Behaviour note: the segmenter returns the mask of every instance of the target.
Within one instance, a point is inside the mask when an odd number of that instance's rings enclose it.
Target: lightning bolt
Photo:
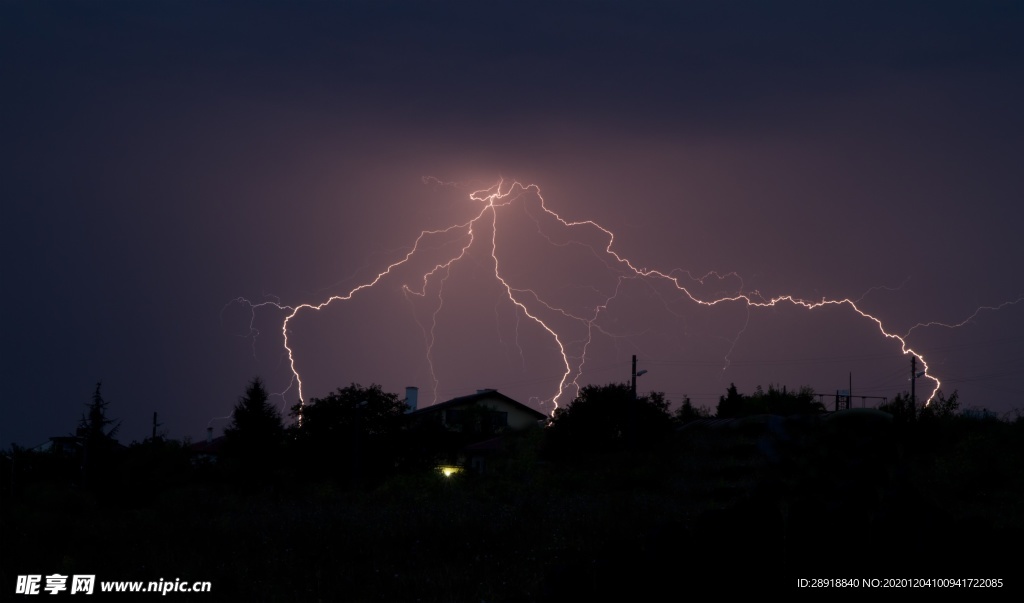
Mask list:
[[[970,322],[975,318],[983,311],[998,311],[1005,307],[1015,305],[1024,300],[1024,295],[1014,300],[1004,302],[995,306],[982,306],[976,309],[971,315],[959,322],[955,323],[947,323],[935,321],[924,323],[918,323],[908,329],[902,337],[907,338],[916,329],[936,326],[951,329],[955,329],[963,326]]]
[[[963,326],[983,311],[993,311],[1024,301],[1024,296],[995,306],[982,306],[960,323],[929,322],[916,324],[901,335],[886,327],[881,319],[863,310],[858,304],[873,290],[888,287],[875,287],[858,298],[806,300],[788,294],[765,298],[758,291],[745,292],[739,274],[710,272],[699,278],[680,268],[666,272],[637,265],[615,250],[615,234],[592,220],[570,221],[549,208],[538,185],[514,182],[507,186],[501,178],[495,185],[468,193],[469,200],[480,204],[480,208],[469,220],[439,229],[421,231],[409,250],[370,279],[341,294],[331,296],[318,303],[283,304],[277,297],[254,303],[241,296],[232,302],[247,305],[252,313],[248,333],[254,338],[260,334],[254,324],[256,311],[270,307],[285,313],[280,329],[291,378],[286,389],[278,394],[283,397],[295,389],[300,405],[306,400],[301,376],[290,339],[290,324],[300,313],[320,311],[332,304],[348,301],[361,292],[377,285],[411,260],[436,239],[448,237],[448,242],[436,247],[453,246],[455,250],[424,272],[417,285],[402,284],[401,289],[407,299],[436,299],[429,325],[420,324],[426,344],[426,354],[436,402],[440,380],[436,375],[433,358],[438,318],[444,304],[444,290],[453,266],[465,258],[474,245],[489,245],[488,255],[495,279],[516,311],[516,342],[520,316],[535,324],[553,341],[560,357],[560,378],[556,392],[542,403],[551,402],[556,410],[561,401],[578,393],[588,350],[596,334],[618,337],[598,323],[627,280],[667,283],[685,299],[705,308],[735,303],[745,308],[746,320],[731,342],[722,371],[729,366],[731,354],[745,330],[753,310],[788,305],[811,311],[835,307],[847,308],[875,326],[882,337],[897,342],[903,355],[914,355],[920,360],[923,378],[933,382],[926,403],[930,403],[940,388],[942,382],[929,372],[929,366],[924,356],[909,345],[909,336],[915,329],[936,326],[955,328]],[[562,247],[573,245],[586,247],[597,260],[618,273],[615,285],[610,293],[602,294],[603,300],[582,311],[554,303],[534,290],[518,285],[503,273],[504,264],[499,256],[499,215],[527,195],[535,196],[546,219],[555,219],[569,233],[585,231],[603,240],[603,248],[573,239],[566,242],[556,241],[543,232],[540,221],[524,203],[524,208],[537,227],[537,232],[551,244]],[[707,297],[698,296],[691,291],[692,284],[704,285],[710,278],[722,283],[733,279],[740,284],[733,294],[719,292]],[[551,325],[553,317],[581,325],[583,335],[573,339]],[[458,188],[456,184],[425,177],[423,183]],[[491,232],[489,237],[480,234],[487,226]]]

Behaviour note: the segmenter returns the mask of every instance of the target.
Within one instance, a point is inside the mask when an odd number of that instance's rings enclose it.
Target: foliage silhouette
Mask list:
[[[716,417],[721,418],[735,418],[760,414],[774,414],[786,416],[796,414],[810,414],[824,412],[826,408],[814,399],[814,391],[810,387],[804,386],[795,392],[770,384],[768,390],[764,391],[760,385],[755,389],[754,394],[750,395],[739,394],[734,383],[730,385],[725,396],[720,396],[719,403],[716,409]]]
[[[255,377],[246,388],[245,395],[240,397],[233,410],[231,422],[224,432],[225,436],[223,454],[229,465],[243,481],[252,482],[265,478],[281,461],[281,455],[285,432],[281,416],[275,407],[268,402],[269,396],[260,377]]]
[[[909,423],[915,420],[917,412],[911,402],[909,392],[903,392],[896,395],[891,402],[887,402],[879,405],[878,409],[884,412],[891,414],[895,423],[900,424],[904,424]]]
[[[936,396],[936,407],[902,429],[873,429],[896,423],[874,411],[715,421],[674,432],[660,394],[639,399],[635,425],[623,407],[633,402],[628,386],[585,387],[552,428],[507,434],[509,470],[447,479],[432,471],[393,471],[415,430],[405,427],[398,398],[384,393],[384,421],[370,411],[371,389],[353,386],[304,407],[302,426],[292,426],[284,452],[316,442],[323,445],[321,457],[308,447],[288,469],[297,476],[289,488],[254,490],[189,463],[187,444],[150,439],[113,455],[115,497],[79,487],[65,471],[61,454],[16,448],[0,455],[0,531],[5,538],[0,557],[2,581],[50,567],[61,573],[92,573],[152,580],[152,570],[213,581],[218,600],[662,600],[668,592],[693,600],[804,600],[812,595],[796,590],[794,576],[823,575],[839,566],[861,575],[878,575],[893,567],[920,575],[1013,575],[1019,560],[1002,552],[1022,539],[1024,423],[956,416],[957,396]],[[537,441],[582,426],[599,426],[593,456],[598,462],[537,462]],[[644,423],[665,427],[668,444],[644,456],[628,454],[628,431]],[[363,478],[377,487],[350,491],[323,477],[328,471],[350,480],[352,433],[363,436]],[[738,550],[758,555],[751,563],[723,566]],[[731,579],[680,582],[680,567],[689,575]],[[989,600],[1020,600],[1005,588]],[[778,461],[767,458],[765,443],[775,445]],[[202,545],[182,536],[202,533]],[[932,434],[942,435],[942,445],[931,445]],[[615,431],[602,431],[606,417]]]
[[[102,383],[98,382],[92,398],[92,402],[87,405],[88,413],[82,417],[78,431],[78,436],[86,438],[86,442],[107,445],[115,441],[114,437],[120,426],[120,422],[107,418],[106,414],[108,403],[103,398],[101,392]],[[107,428],[112,425],[111,429]]]
[[[706,407],[697,407],[693,406],[692,402],[688,396],[685,395],[680,405],[676,410],[673,416],[674,421],[679,424],[685,424],[697,420],[708,418],[712,415]]]
[[[943,392],[939,389],[936,393],[930,404],[921,408],[917,416],[922,420],[927,421],[931,420],[944,421],[949,421],[954,419],[958,414],[960,405],[958,391],[954,390],[954,392],[947,398]]]
[[[82,475],[86,484],[93,487],[98,487],[109,481],[113,457],[118,447],[118,443],[114,437],[119,429],[121,423],[107,417],[108,402],[103,399],[101,392],[101,382],[98,382],[91,401],[88,405],[87,414],[82,417],[76,433],[82,444]]]
[[[725,396],[721,396],[716,411],[716,417],[721,418],[732,418],[744,415],[744,397],[738,391],[734,383],[731,383]]]
[[[557,409],[547,431],[546,446],[547,453],[555,457],[589,455],[621,451],[626,448],[649,449],[663,442],[672,431],[672,419],[663,393],[656,392],[634,399],[630,385],[622,383],[613,383],[602,386],[585,385],[569,406]]]
[[[308,404],[292,406],[291,414],[298,420],[290,430],[290,440],[306,469],[316,475],[330,475],[352,484],[359,484],[365,479],[376,480],[393,470],[401,458],[401,438],[407,406],[396,394],[383,391],[380,385],[373,384],[367,388],[355,383],[339,389],[323,398],[313,398]]]

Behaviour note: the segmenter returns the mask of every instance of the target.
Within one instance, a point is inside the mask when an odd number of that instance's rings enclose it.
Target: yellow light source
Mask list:
[[[465,468],[458,466],[446,465],[442,465],[438,467],[439,471],[446,477],[449,477],[455,474],[461,473]]]

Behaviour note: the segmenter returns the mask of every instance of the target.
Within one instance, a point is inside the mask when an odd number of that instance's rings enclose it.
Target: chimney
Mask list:
[[[405,401],[409,408],[408,412],[412,412],[417,410],[418,394],[418,387],[412,386],[408,386],[406,389],[406,397]]]
[[[207,427],[207,444],[211,444],[212,443],[213,435],[213,428],[211,427]]]

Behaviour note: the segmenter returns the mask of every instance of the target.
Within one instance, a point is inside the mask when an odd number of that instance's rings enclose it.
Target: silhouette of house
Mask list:
[[[543,425],[548,416],[492,389],[482,389],[473,394],[456,398],[411,412],[407,415],[412,422],[421,426],[438,426],[456,435],[457,448],[448,448],[446,463],[437,465],[437,469],[446,477],[460,472],[467,467],[482,474],[486,460],[501,455],[505,447],[505,434]]]
[[[78,458],[81,457],[84,446],[83,438],[76,436],[55,436],[49,438],[48,442],[42,444],[32,449],[33,451],[50,453],[66,457]]]
[[[482,428],[486,431],[499,432],[506,429],[519,430],[538,425],[547,419],[546,415],[519,402],[493,389],[482,389],[473,394],[456,398],[411,412],[408,416],[412,421],[437,421],[446,428],[462,432],[469,426],[465,424],[470,420],[485,420],[488,425],[474,425],[478,428]]]
[[[209,462],[216,462],[222,450],[225,436],[213,437],[213,429],[208,427],[206,440],[190,444],[188,448],[193,464],[199,464]]]
[[[49,438],[48,441],[31,449],[34,452],[53,454],[65,458],[71,458],[81,461],[86,454],[87,438],[81,435],[55,436]],[[113,439],[110,449],[117,454],[126,451],[127,447],[121,444],[117,441]]]

